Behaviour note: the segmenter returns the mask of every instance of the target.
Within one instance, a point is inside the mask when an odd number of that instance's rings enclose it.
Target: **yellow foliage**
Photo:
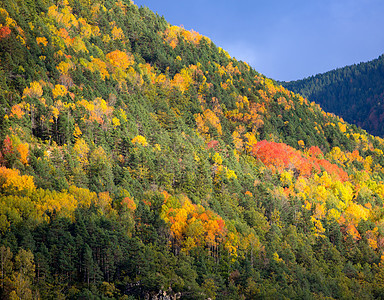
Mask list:
[[[326,209],[324,204],[318,203],[317,203],[315,207],[315,208],[314,212],[313,217],[319,220],[324,218],[326,213]]]
[[[274,252],[273,255],[273,260],[279,263],[284,262],[283,259],[280,258],[277,252]]]
[[[312,204],[306,200],[305,199],[304,205],[302,207],[307,210],[311,210],[312,206]]]
[[[81,26],[80,28],[80,32],[81,36],[87,39],[88,39],[94,34],[94,30],[92,25],[88,24],[84,18],[79,18],[78,21]]]
[[[188,89],[189,85],[193,83],[192,74],[192,68],[183,68],[180,72],[180,73],[175,74],[175,75],[172,81],[172,84],[175,86],[183,93]]]
[[[80,37],[76,36],[73,41],[72,46],[73,50],[76,52],[83,52],[87,53],[90,51],[88,51],[84,42]]]
[[[251,152],[253,148],[254,145],[257,144],[257,140],[255,136],[252,132],[248,132],[243,136],[247,139],[246,144],[246,150],[249,152]]]
[[[222,129],[221,125],[220,120],[216,115],[214,112],[209,109],[206,109],[203,113],[203,115],[199,114],[195,115],[196,122],[198,127],[198,130],[202,133],[207,133],[209,129],[207,125],[209,124],[214,127],[219,135],[222,135]]]
[[[293,175],[293,171],[291,170],[287,171],[283,171],[280,175],[280,180],[283,185],[287,186],[291,186],[292,184]]]
[[[111,32],[112,36],[112,39],[115,40],[120,39],[120,40],[125,38],[125,36],[123,30],[120,28],[116,28],[118,27],[114,26]]]
[[[106,213],[111,211],[112,207],[111,208],[112,199],[108,191],[104,192],[100,192],[98,195],[97,201],[97,205],[99,206],[103,213]]]
[[[189,30],[182,30],[182,36],[188,41],[194,44],[195,45],[199,44],[201,39],[203,38],[203,36],[197,32],[193,30],[187,31]]]
[[[313,229],[315,233],[316,236],[323,236],[325,231],[324,227],[323,226],[321,221],[316,219],[312,216],[311,217],[311,221],[312,221],[314,225]]]
[[[101,79],[104,80],[105,80],[106,77],[109,78],[109,74],[107,70],[107,66],[105,62],[98,58],[92,58],[91,64],[92,62],[92,67],[91,71],[94,72],[94,70],[95,70],[99,71]]]
[[[68,74],[69,70],[73,68],[73,66],[72,62],[69,62],[61,61],[57,67],[56,65],[56,67],[62,75],[63,74]]]
[[[370,173],[372,172],[372,168],[370,167],[372,167],[373,159],[371,156],[367,156],[364,161],[363,163],[365,171],[368,171],[366,172]]]
[[[143,146],[147,146],[148,144],[145,137],[141,135],[139,135],[135,137],[130,141],[134,144],[139,144]]]
[[[339,126],[340,131],[343,133],[347,132],[346,131],[346,124],[344,123],[339,122],[338,124]]]
[[[53,96],[56,100],[57,97],[62,97],[66,95],[67,94],[67,90],[65,86],[58,84],[57,84],[52,91]]]
[[[79,127],[78,124],[75,124],[75,128],[73,134],[73,135],[75,138],[79,138],[82,134],[82,132]]]
[[[304,200],[308,198],[308,197],[311,192],[311,188],[308,184],[308,182],[302,177],[300,177],[296,180],[295,185],[295,190],[297,191],[297,195]]]
[[[57,120],[60,113],[59,109],[57,107],[51,106],[52,113],[53,117]],[[52,118],[52,123],[54,122]]]
[[[369,210],[360,205],[356,203],[352,202],[345,211],[344,214],[345,219],[353,224],[357,226],[361,219],[362,220],[367,220],[369,215]]]
[[[336,180],[335,180],[332,185],[332,188],[333,194],[343,201],[343,202],[347,204],[352,201],[354,193],[353,190],[352,184],[348,181],[341,183],[340,181]]]
[[[345,153],[338,147],[335,147],[327,154],[327,158],[331,160],[333,159],[336,163],[343,164],[347,161],[347,157]]]
[[[114,128],[115,128],[121,125],[120,122],[120,121],[117,117],[113,117],[112,120],[112,124]]]
[[[103,125],[103,129],[108,129],[107,124],[108,126],[111,122],[111,118],[110,118],[113,112],[113,107],[108,105],[106,101],[103,99],[99,97],[97,97],[93,102],[83,99],[77,102],[77,106],[83,106],[87,111],[89,115],[89,119],[87,119],[91,122],[95,121],[100,124]],[[84,121],[86,118],[86,116],[84,116]]]
[[[22,192],[26,192],[29,193],[33,192],[36,188],[34,184],[33,177],[28,175],[20,175],[19,170],[15,169],[9,169],[5,167],[0,167],[0,185],[4,192],[11,194]]]
[[[236,149],[241,150],[243,147],[243,142],[241,138],[240,133],[238,131],[234,131],[232,134],[233,142],[235,146]]]
[[[330,220],[336,221],[340,219],[341,214],[337,209],[333,208],[329,210],[328,209],[327,215],[327,219]]]
[[[77,159],[83,167],[88,164],[88,156],[89,150],[90,150],[88,145],[83,138],[79,138],[76,142],[73,148],[77,156]]]
[[[84,188],[81,188],[71,185],[68,190],[70,194],[74,196],[79,205],[83,205],[84,206],[89,207],[91,204],[96,202],[97,197],[96,193]]]
[[[226,174],[226,178],[229,180],[233,178],[233,179],[237,179],[237,176],[235,172],[226,167],[224,167]]]
[[[43,91],[42,87],[40,83],[36,81],[30,83],[30,87],[28,88],[27,86],[23,91],[23,97],[21,98],[24,98],[28,96],[32,98],[37,97],[37,98],[42,96],[43,92]]]
[[[223,164],[221,163],[223,162],[221,157],[219,153],[216,152],[212,158],[212,160],[213,160],[215,164],[219,165]]]
[[[124,110],[123,109],[119,109],[120,116],[123,121],[125,122],[129,121],[128,120],[127,116]]]

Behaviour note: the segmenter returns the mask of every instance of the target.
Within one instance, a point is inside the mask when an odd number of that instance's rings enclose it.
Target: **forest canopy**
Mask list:
[[[145,299],[166,296],[185,299],[244,299],[267,298],[332,299],[376,299],[384,295],[384,168],[384,140],[370,134],[260,74],[244,62],[238,61],[199,33],[169,24],[166,20],[144,7],[139,8],[130,1],[33,0],[29,1],[4,1],[0,3],[0,286],[0,297],[6,299]]]

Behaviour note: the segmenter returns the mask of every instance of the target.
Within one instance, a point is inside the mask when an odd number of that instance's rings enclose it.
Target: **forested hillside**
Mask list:
[[[326,73],[306,78],[302,80],[280,83],[286,88],[300,94],[315,102],[320,104],[325,111],[332,112],[342,117],[346,121],[357,125],[366,130],[373,135],[384,136],[384,128],[383,124],[384,118],[384,54],[377,59],[368,62],[350,66],[330,71]]]
[[[336,116],[325,112],[316,104],[284,88],[250,68],[245,62],[237,61],[197,32],[168,24],[163,18],[128,1],[32,0],[28,1],[1,1],[0,6],[0,121],[0,298],[5,299],[215,299],[376,299],[384,296],[384,139],[370,135]]]

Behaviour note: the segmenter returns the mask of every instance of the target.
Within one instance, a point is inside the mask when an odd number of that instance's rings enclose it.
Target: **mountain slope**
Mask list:
[[[0,2],[1,117],[0,196],[0,230],[1,298],[142,299],[166,297],[198,299],[313,298],[379,298],[383,291],[383,258],[384,139],[370,135],[261,75],[244,63],[237,61],[200,34],[170,24],[146,8],[139,8],[129,1],[37,1]]]
[[[300,93],[312,101],[320,104],[324,110],[334,113],[342,117],[348,122],[358,125],[372,134],[382,136],[384,135],[384,129],[382,123],[384,116],[383,98],[384,92],[384,57],[383,55],[376,59],[368,62],[342,68],[314,76],[301,80],[289,82],[282,82],[283,86],[297,93]]]

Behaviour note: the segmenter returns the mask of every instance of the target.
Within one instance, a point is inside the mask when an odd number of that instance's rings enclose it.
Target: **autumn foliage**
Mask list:
[[[11,31],[9,27],[7,26],[2,26],[0,29],[0,39],[3,39],[10,35]]]
[[[175,243],[180,246],[183,251],[189,251],[198,246],[213,247],[217,246],[219,242],[222,242],[224,237],[226,236],[225,223],[223,219],[211,211],[206,209],[200,205],[192,204],[190,200],[186,197],[182,197],[179,199],[171,197],[166,193],[166,199],[162,208],[162,216],[164,219],[170,226],[171,233]]]
[[[292,170],[296,172],[301,176],[308,177],[314,172],[320,172],[324,170],[339,180],[344,181],[348,179],[348,174],[336,165],[331,163],[327,160],[323,159],[323,155],[321,151],[318,147],[309,149],[309,157],[305,157],[301,152],[283,143],[270,142],[263,140],[254,145],[252,152],[254,156],[262,161],[265,165],[274,170],[281,172],[284,170]]]
[[[129,0],[106,1],[3,1],[0,5],[1,108],[0,179],[0,299],[64,298],[139,299],[225,299],[380,298],[384,289],[384,140],[367,134],[259,73],[244,62],[235,59],[195,31],[171,25],[145,7],[139,8]]]

